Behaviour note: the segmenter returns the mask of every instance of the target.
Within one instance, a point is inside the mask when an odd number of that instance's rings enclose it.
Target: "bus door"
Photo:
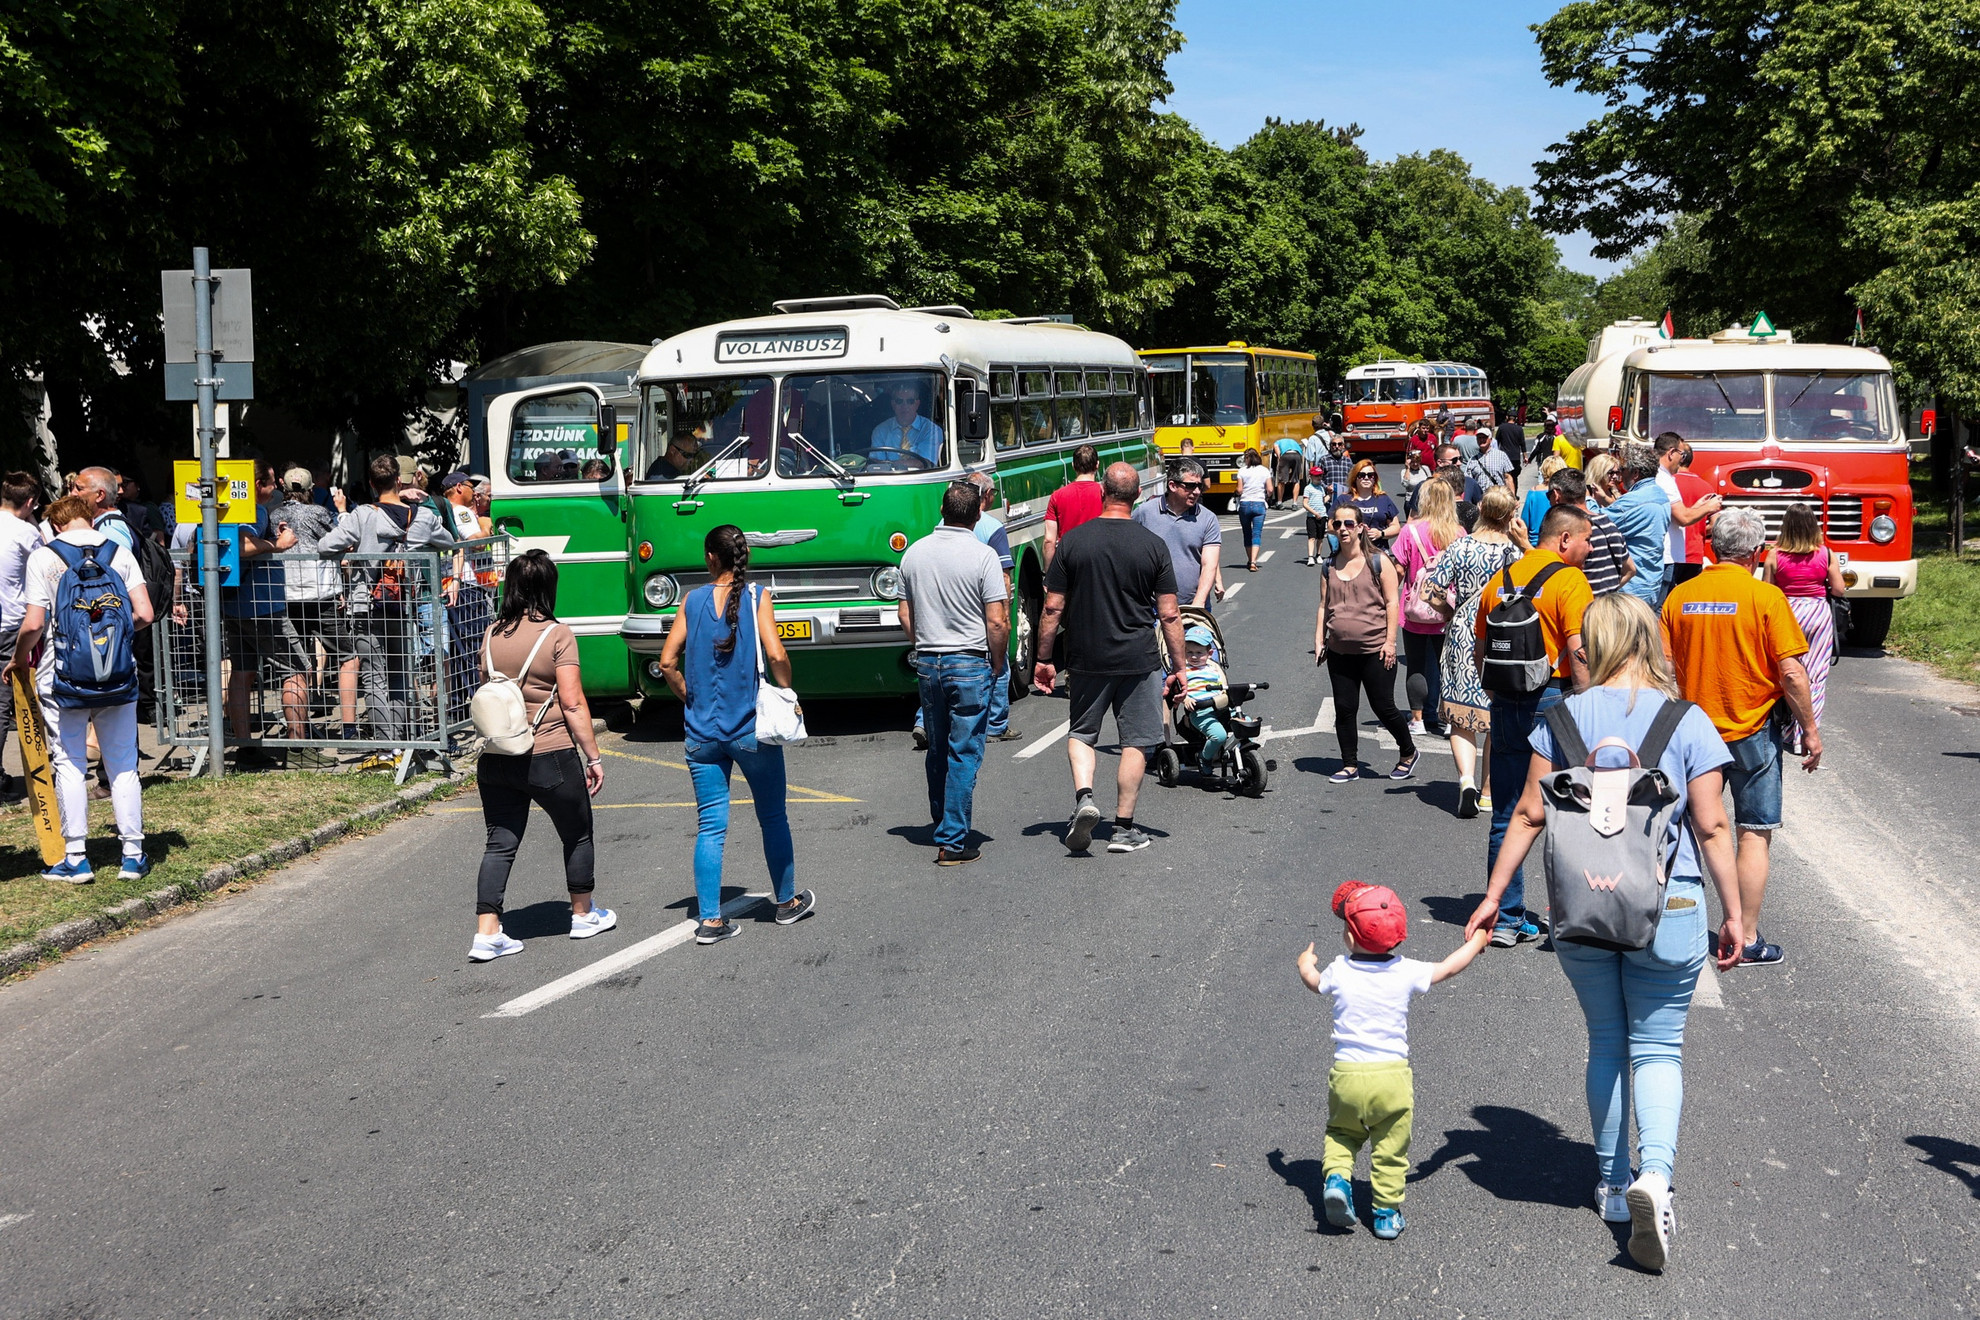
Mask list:
[[[610,404],[601,386],[562,384],[502,395],[491,401],[487,415],[493,524],[512,538],[512,554],[541,548],[558,564],[559,576],[557,614],[577,634],[584,686],[592,696],[628,697],[636,691],[628,652],[619,632],[629,607],[628,539],[622,465],[635,412],[630,398]]]

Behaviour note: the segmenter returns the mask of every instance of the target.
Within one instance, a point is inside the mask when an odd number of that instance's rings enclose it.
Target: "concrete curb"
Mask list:
[[[125,901],[96,915],[78,918],[54,925],[0,952],[0,979],[141,920],[193,901],[200,894],[214,891],[229,883],[287,863],[338,840],[356,826],[404,814],[435,795],[464,781],[468,776],[458,770],[453,775],[400,790],[392,798],[326,824],[308,834],[287,840],[229,863],[213,867],[196,880],[177,883]]]

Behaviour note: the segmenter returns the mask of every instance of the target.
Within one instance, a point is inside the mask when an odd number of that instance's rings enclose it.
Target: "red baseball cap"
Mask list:
[[[1406,909],[1394,891],[1386,887],[1350,880],[1336,889],[1332,910],[1344,920],[1351,936],[1359,947],[1373,953],[1388,953],[1407,939]]]

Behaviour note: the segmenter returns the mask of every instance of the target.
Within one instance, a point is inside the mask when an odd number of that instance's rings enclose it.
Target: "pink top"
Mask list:
[[[1826,598],[1829,564],[1829,553],[1824,547],[1800,553],[1777,551],[1775,556],[1774,577],[1775,583],[1787,597]]]
[[[1418,521],[1407,524],[1391,550],[1401,573],[1401,593],[1406,603],[1419,577],[1429,569],[1438,555],[1428,522]],[[1435,623],[1415,621],[1405,608],[1402,625],[1403,631],[1425,635],[1442,634],[1447,625],[1440,619]]]

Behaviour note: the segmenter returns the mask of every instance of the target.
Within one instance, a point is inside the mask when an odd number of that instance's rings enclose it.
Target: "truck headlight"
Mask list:
[[[1872,519],[1868,531],[1869,537],[1874,543],[1887,544],[1893,541],[1897,534],[1897,525],[1893,519],[1887,515],[1879,515]]]
[[[644,598],[650,606],[662,609],[674,606],[679,600],[679,582],[672,576],[661,572],[648,578],[643,589]]]
[[[899,567],[887,566],[876,571],[873,577],[873,588],[875,596],[887,600],[899,600],[902,594],[903,578]]]

